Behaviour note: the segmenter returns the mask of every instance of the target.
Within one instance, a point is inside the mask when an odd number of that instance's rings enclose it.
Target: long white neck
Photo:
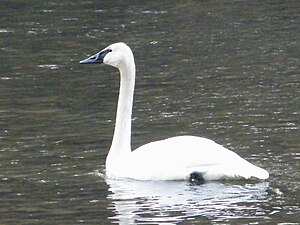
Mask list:
[[[106,166],[107,168],[117,163],[118,159],[124,157],[124,154],[129,154],[131,151],[131,118],[132,114],[133,100],[135,80],[135,65],[133,57],[129,57],[119,68],[120,76],[120,86],[118,104],[117,108],[116,121],[114,133],[111,147],[108,155],[106,161]]]

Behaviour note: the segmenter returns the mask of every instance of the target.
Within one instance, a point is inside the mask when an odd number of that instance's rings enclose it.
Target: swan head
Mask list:
[[[124,43],[120,42],[112,44],[105,48],[101,51],[93,55],[88,58],[81,61],[80,60],[80,64],[103,63],[120,69],[124,66],[127,66],[129,62],[134,62],[133,55],[133,54],[129,46]]]

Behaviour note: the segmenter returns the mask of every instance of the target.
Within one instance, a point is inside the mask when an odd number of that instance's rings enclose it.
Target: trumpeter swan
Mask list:
[[[144,180],[197,180],[206,181],[210,180],[250,178],[266,179],[270,176],[267,171],[254,165],[242,158],[240,156],[209,139],[195,136],[178,136],[162,140],[149,143],[138,148],[134,151],[131,151],[131,121],[135,79],[135,63],[133,54],[129,46],[123,43],[114,43],[96,54],[84,60],[80,61],[81,64],[98,63],[103,63],[118,68],[120,75],[120,86],[115,127],[112,143],[106,159],[106,172],[108,176],[123,177]]]

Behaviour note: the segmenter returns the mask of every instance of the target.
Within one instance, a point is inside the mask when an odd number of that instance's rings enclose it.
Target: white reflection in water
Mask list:
[[[231,219],[252,218],[267,218],[266,212],[264,212],[264,203],[267,202],[267,194],[268,182],[262,182],[247,184],[235,184],[215,182],[207,183],[203,185],[192,185],[186,182],[164,181],[139,181],[128,179],[116,179],[106,178],[110,193],[107,198],[112,200],[113,208],[115,212],[115,216],[109,218],[117,221],[121,224],[166,223],[176,223],[185,220],[191,220],[196,217],[198,221],[202,217],[204,220],[223,221]]]

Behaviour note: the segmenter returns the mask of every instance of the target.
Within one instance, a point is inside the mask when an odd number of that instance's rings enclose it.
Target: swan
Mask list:
[[[129,178],[140,180],[176,180],[199,181],[203,182],[207,181],[229,179],[248,179],[253,178],[262,179],[266,179],[270,176],[267,171],[252,164],[235,153],[209,139],[195,136],[177,136],[162,140],[151,142],[131,151],[131,123],[135,78],[135,63],[133,54],[129,46],[124,43],[120,42],[110,45],[99,52],[86,59],[80,61],[80,64],[102,63],[118,68],[120,75],[120,85],[116,117],[115,127],[112,141],[110,149],[106,159],[106,174],[108,177]]]

